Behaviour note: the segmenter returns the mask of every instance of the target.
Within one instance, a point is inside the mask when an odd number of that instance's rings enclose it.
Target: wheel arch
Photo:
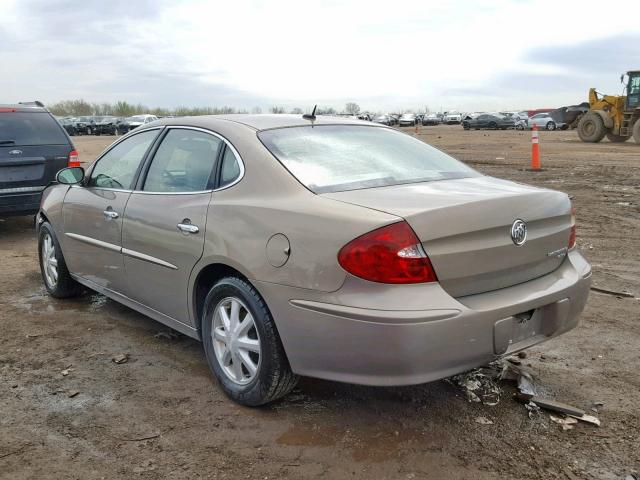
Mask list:
[[[220,279],[230,276],[235,276],[240,278],[252,285],[255,289],[255,285],[249,280],[248,276],[237,268],[221,261],[213,261],[202,266],[194,276],[191,293],[191,301],[193,314],[196,328],[200,338],[202,329],[202,315],[204,307],[204,302],[209,291]]]

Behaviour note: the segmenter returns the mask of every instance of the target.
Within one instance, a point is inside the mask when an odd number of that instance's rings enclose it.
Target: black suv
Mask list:
[[[13,106],[0,104],[0,217],[34,214],[38,211],[42,192],[47,185],[54,180],[58,171],[68,166],[79,166],[78,156],[74,146],[64,129],[40,102],[14,104]]]

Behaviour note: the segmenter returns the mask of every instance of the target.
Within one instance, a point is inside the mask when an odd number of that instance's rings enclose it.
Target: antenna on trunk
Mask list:
[[[311,114],[305,114],[303,115],[303,119],[310,120],[312,121],[316,119],[316,115],[315,114],[317,106],[317,104],[315,104]]]

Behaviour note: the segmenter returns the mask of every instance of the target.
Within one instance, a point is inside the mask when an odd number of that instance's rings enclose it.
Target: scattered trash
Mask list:
[[[529,402],[524,405],[527,410],[529,418],[532,419],[535,417],[539,416],[541,414],[541,410],[539,406],[532,402]]]
[[[589,409],[595,413],[599,413],[600,409],[604,406],[604,403],[603,402],[595,401],[593,403],[592,401],[591,408]]]
[[[530,397],[532,396],[520,393],[516,394],[516,398],[521,401],[527,402],[527,404],[532,403],[541,408],[547,410],[558,412],[574,418],[578,420],[598,426],[600,426],[601,422],[597,417],[589,415],[583,410],[564,403],[536,396]]]
[[[27,333],[26,338],[30,339],[32,338],[36,338],[41,336],[41,334],[28,334]]]
[[[629,202],[616,202],[616,205],[625,206],[629,206],[632,204]]]
[[[495,423],[491,420],[485,417],[481,416],[475,418],[475,422],[484,425],[491,425]]]
[[[627,292],[623,292],[606,289],[594,286],[592,286],[589,288],[593,291],[600,293],[607,294],[615,296],[631,298],[635,297],[634,296],[634,294]]]
[[[71,369],[67,368],[61,371],[62,376],[66,376],[70,374]]]
[[[463,389],[467,397],[468,401],[480,403],[490,406],[494,406],[498,404],[500,400],[501,389],[494,379],[498,377],[495,371],[491,367],[476,369],[453,377],[453,382]]]
[[[129,358],[129,354],[127,353],[122,353],[116,355],[112,357],[112,361],[117,364],[123,364],[128,362]]]
[[[73,398],[79,394],[80,392],[76,390],[72,390],[67,393],[68,398]]]
[[[578,420],[572,417],[560,417],[552,414],[551,413],[549,417],[552,422],[561,425],[563,431],[574,429],[574,425],[578,423]]]

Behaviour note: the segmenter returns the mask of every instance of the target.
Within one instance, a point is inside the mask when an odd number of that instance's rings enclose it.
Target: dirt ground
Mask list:
[[[551,422],[547,413],[529,418],[524,407],[512,399],[513,387],[505,386],[497,407],[468,402],[460,389],[445,381],[407,388],[367,388],[304,378],[294,392],[282,401],[263,408],[247,409],[227,400],[210,375],[199,343],[186,337],[167,335],[168,328],[97,294],[60,302],[45,295],[39,271],[32,218],[16,218],[0,221],[0,329],[0,479],[226,478],[433,479],[453,478],[494,479],[586,478],[619,479],[640,471],[640,236],[640,146],[633,144],[581,144],[575,132],[541,132],[543,173],[529,173],[530,132],[510,131],[462,131],[461,127],[420,127],[420,137],[487,174],[565,191],[572,195],[578,212],[578,243],[593,266],[596,286],[634,293],[635,299],[592,292],[578,329],[530,350],[524,364],[530,364],[547,396],[589,410],[594,402],[602,402],[599,428],[581,423],[568,432]],[[114,137],[75,137],[82,161],[91,161]],[[115,364],[113,355],[128,353],[129,363]],[[476,423],[478,416],[489,418],[494,424]]]

